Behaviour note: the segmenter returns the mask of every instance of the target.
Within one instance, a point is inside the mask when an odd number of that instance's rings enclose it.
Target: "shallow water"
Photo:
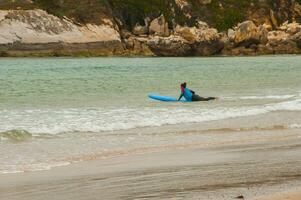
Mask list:
[[[240,126],[241,121],[248,117],[255,119],[247,122],[248,130],[267,129],[273,128],[292,129],[300,128],[301,104],[301,56],[268,56],[266,57],[206,58],[71,58],[58,59],[54,58],[5,58],[0,60],[0,162],[5,164],[0,166],[0,173],[7,173],[46,169],[79,161],[132,152],[151,151],[180,145],[184,146],[195,142],[210,142],[214,139],[214,135],[206,135],[208,141],[202,136],[182,134],[189,128],[190,132],[199,131],[207,132],[194,124],[213,123],[208,129],[215,129],[219,123],[219,130],[236,129],[243,133],[245,129]],[[202,96],[216,96],[221,97],[219,101],[197,103],[170,103],[156,102],[148,99],[146,94],[153,93],[177,97],[179,93],[179,83],[186,80],[190,88]],[[235,135],[235,140],[239,141],[242,137]],[[230,119],[236,119],[235,122],[225,123]],[[176,132],[181,132],[180,136]],[[150,131],[152,127],[156,128]]]
[[[36,200],[43,199],[47,200],[53,199],[53,193],[56,200],[75,199],[84,200],[104,199],[108,200],[131,199],[147,199],[158,200],[165,199],[230,200],[242,194],[246,199],[252,199],[266,194],[277,193],[295,188],[300,187],[301,157],[301,140],[300,130],[275,130],[268,131],[245,131],[234,134],[228,131],[221,134],[209,134],[215,138],[217,146],[195,145],[193,149],[184,147],[151,153],[118,156],[105,159],[98,159],[94,161],[77,163],[70,166],[62,167],[47,171],[18,174],[0,174],[0,198],[18,200],[29,199]],[[236,140],[240,136],[244,137],[239,140],[226,143],[225,138],[230,139],[229,134]],[[245,135],[252,137],[247,140]]]

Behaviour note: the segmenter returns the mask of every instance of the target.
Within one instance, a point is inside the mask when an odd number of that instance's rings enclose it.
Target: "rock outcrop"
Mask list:
[[[164,16],[162,15],[157,18],[156,18],[152,21],[151,22],[149,28],[149,33],[151,34],[155,34],[155,35],[168,37],[170,33],[169,34],[169,30],[168,23],[166,21]]]
[[[210,28],[205,24],[203,22],[202,25],[198,27],[200,28],[194,27],[185,27],[177,26],[175,29],[175,35],[177,35],[181,37],[186,40],[189,44],[191,44],[193,52],[193,55],[198,56],[207,56],[214,55],[220,52],[224,46],[222,39],[221,41],[221,36],[216,29]]]
[[[300,39],[301,33],[301,25],[295,22],[291,23],[286,22],[279,26],[278,30],[270,30],[264,25],[256,26],[252,21],[247,21],[240,24],[233,30],[228,30],[225,47],[222,51],[222,55],[251,55],[274,54],[295,54],[301,52],[301,43]]]
[[[89,53],[89,51],[94,51],[94,54],[101,55],[107,55],[122,54],[123,48],[119,32],[109,25],[92,25],[94,24],[77,25],[68,19],[61,19],[42,10],[22,10],[0,11],[0,51],[5,51],[9,54],[19,52],[31,54],[45,54],[58,53],[67,54],[72,51]]]
[[[130,37],[124,40],[125,46],[126,47],[127,55],[136,55],[151,56],[155,56],[154,52],[153,52],[147,44],[147,42],[150,40],[146,37],[142,37],[130,36]]]
[[[264,27],[266,26],[261,25],[258,27],[251,21],[246,21],[239,24],[238,25],[234,30],[228,30],[228,34],[229,40],[234,42],[235,47],[240,46],[246,47],[250,47],[251,45],[264,44],[268,41],[267,40],[268,30]]]
[[[176,26],[175,31],[174,29],[175,34],[180,36],[187,40],[188,42],[192,43],[205,41],[214,40],[218,38],[218,32],[217,30],[213,28],[209,28],[208,26],[203,26],[199,28],[197,27],[178,26],[180,25]]]
[[[204,56],[217,55],[222,49],[225,43],[221,40],[221,36],[216,29],[210,28],[207,24],[199,22],[201,24],[197,27],[179,26],[181,25],[176,26],[171,35],[167,37],[165,36],[155,34],[151,34],[147,36],[133,36],[125,39],[126,47],[130,50],[132,54],[142,53],[144,55],[169,56]]]
[[[260,41],[261,34],[260,33],[258,30],[258,27],[251,21],[246,21],[242,23],[238,25],[239,26],[235,29],[234,42],[237,46],[249,46],[252,44],[258,44]]]
[[[126,25],[127,22],[115,17],[102,18],[99,24],[91,23],[81,24],[73,20],[66,17],[58,17],[40,9],[34,9],[32,10],[0,10],[0,56],[25,56],[29,55],[36,56],[85,55],[83,56],[133,55],[156,56],[201,56],[224,55],[253,55],[270,54],[301,53],[301,25],[295,21],[279,24],[279,16],[274,16],[277,21],[277,27],[273,24],[266,23],[261,24],[256,21],[249,20],[239,23],[234,27],[222,32],[209,26],[206,22],[196,19],[192,25],[186,24],[180,24],[175,21],[168,21],[164,14],[155,14],[144,19],[131,27]],[[180,9],[191,8],[191,2],[184,0],[177,0],[176,2]],[[210,4],[210,1],[202,1],[202,5]]]
[[[155,55],[162,56],[187,56],[191,55],[192,51],[191,46],[182,38],[178,36],[161,37],[155,36],[156,37],[152,37],[147,40],[147,44],[151,50]]]

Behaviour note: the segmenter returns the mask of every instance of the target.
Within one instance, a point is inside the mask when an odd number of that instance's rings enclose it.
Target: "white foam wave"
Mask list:
[[[278,100],[285,99],[290,99],[296,96],[294,95],[268,95],[266,96],[247,96],[237,97],[239,98],[238,99],[245,100],[256,100],[271,99],[280,99]],[[234,97],[232,98],[230,99],[234,99]],[[235,98],[236,100],[237,98]]]
[[[301,124],[292,124],[288,127],[291,128],[301,128]]]
[[[272,111],[282,110],[293,111],[300,111],[301,109],[301,99],[294,99],[296,100],[282,102],[274,104],[274,105],[272,104],[268,106],[271,112]]]
[[[43,133],[52,134],[56,134],[66,132],[95,132],[121,130],[136,128],[140,127],[159,126],[170,124],[190,123],[217,120],[263,114],[269,112],[284,110],[289,111],[297,111],[301,110],[301,99],[296,99],[294,100],[260,106],[240,107],[222,107],[210,109],[199,108],[195,107],[169,108],[113,108],[74,109],[48,110],[12,110],[0,111],[0,133],[9,130],[25,130],[33,134],[39,134]]]
[[[18,165],[0,166],[4,169],[0,169],[0,174],[7,174],[18,173],[36,171],[40,171],[49,170],[56,167],[60,167],[69,165],[72,163],[63,161],[61,162],[45,163],[27,164],[22,165]]]

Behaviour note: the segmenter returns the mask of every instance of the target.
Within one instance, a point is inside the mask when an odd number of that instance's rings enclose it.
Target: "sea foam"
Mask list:
[[[301,111],[301,99],[295,99],[293,100],[276,103],[254,106],[232,107],[201,108],[197,107],[188,107],[184,106],[179,108],[177,107],[146,107],[128,108],[124,107],[120,108],[103,108],[53,109],[18,110],[4,110],[0,111],[0,132],[2,132],[2,136],[7,135],[7,131],[16,130],[23,130],[33,134],[55,134],[71,132],[96,132],[122,130],[144,127],[150,127],[166,125],[171,125],[185,123],[193,123],[216,120],[256,115],[278,111]]]

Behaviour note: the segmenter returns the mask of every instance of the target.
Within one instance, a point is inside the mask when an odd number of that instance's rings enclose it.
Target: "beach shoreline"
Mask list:
[[[153,200],[171,199],[176,200],[230,200],[243,195],[246,199],[259,198],[301,187],[301,123],[300,56],[272,56],[274,57],[204,58],[164,58],[126,59],[122,58],[60,59],[50,58],[32,59],[1,59],[0,78],[4,84],[0,84],[0,199],[17,200],[66,200],[70,199],[87,200],[130,200],[134,199]],[[148,99],[147,94],[152,93],[174,97],[179,96],[179,82],[189,81],[189,87],[202,96],[219,96],[221,100],[212,102],[178,103],[159,102]]]
[[[172,149],[158,152],[140,153],[119,156],[103,159],[98,159],[76,163],[66,166],[56,167],[46,171],[39,171],[0,175],[0,196],[4,199],[53,199],[53,193],[56,199],[100,199],[139,199],[213,199],[217,200],[232,199],[242,194],[247,199],[270,200],[268,195],[301,187],[300,175],[301,169],[298,159],[301,149],[301,138],[297,137],[268,142],[254,141],[244,144],[230,144],[213,147],[200,147]],[[292,192],[292,200],[296,199],[294,195],[299,195],[299,192]],[[294,130],[297,134],[300,129]]]

